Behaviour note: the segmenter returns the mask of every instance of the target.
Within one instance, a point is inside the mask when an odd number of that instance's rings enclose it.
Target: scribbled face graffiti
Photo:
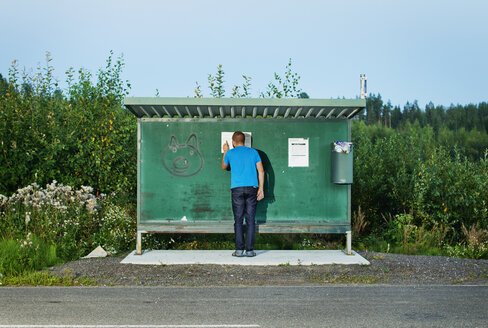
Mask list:
[[[203,159],[198,149],[198,143],[196,134],[191,134],[185,144],[179,144],[175,136],[171,137],[168,147],[163,151],[162,160],[163,165],[170,174],[180,177],[189,177],[198,173],[203,168]]]

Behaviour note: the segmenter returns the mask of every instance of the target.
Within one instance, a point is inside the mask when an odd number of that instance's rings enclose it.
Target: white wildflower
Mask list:
[[[87,210],[90,214],[94,213],[96,210],[97,203],[96,198],[91,198],[86,202],[86,206]]]
[[[93,192],[93,188],[90,186],[81,186],[81,188],[83,191],[84,192],[88,194],[91,194]]]
[[[7,203],[8,199],[9,198],[1,194],[0,195],[0,206],[2,206]]]
[[[46,185],[46,189],[50,190],[51,191],[55,190],[57,181],[55,180],[53,180],[51,184]]]

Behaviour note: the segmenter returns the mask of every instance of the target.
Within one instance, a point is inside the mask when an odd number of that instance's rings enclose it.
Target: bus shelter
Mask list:
[[[125,105],[137,118],[137,254],[142,254],[141,236],[148,233],[232,233],[234,230],[230,188],[230,173],[221,169],[222,145],[231,138],[233,132],[242,131],[246,136],[246,144],[259,152],[265,172],[264,199],[257,204],[256,227],[258,233],[344,233],[347,237],[346,251],[351,254],[351,198],[352,168],[351,119],[367,105],[365,99],[282,99],[220,98],[150,98],[128,97],[123,100]]]

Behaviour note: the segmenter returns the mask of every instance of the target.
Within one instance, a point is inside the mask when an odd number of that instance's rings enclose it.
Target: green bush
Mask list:
[[[123,251],[129,250],[134,248],[136,240],[135,241],[136,233],[136,220],[132,217],[130,217],[124,209],[116,205],[109,204],[105,208],[99,222],[99,229],[95,236],[95,241],[107,251],[113,254]]]
[[[449,243],[462,241],[461,227],[463,223],[469,226],[477,222],[483,227],[488,227],[488,153],[481,159],[471,160],[458,148],[446,148],[441,145],[444,139],[436,139],[433,129],[428,126],[422,128],[418,123],[406,124],[403,129],[395,130],[376,125],[368,126],[361,121],[353,123],[354,161],[354,183],[352,187],[352,208],[362,207],[365,217],[366,227],[363,234],[383,234],[389,229],[384,218],[390,216],[394,217],[406,213],[412,213],[411,225],[416,227],[418,232],[442,226],[449,230],[446,236]]]
[[[354,247],[361,251],[372,251],[389,253],[391,250],[391,243],[386,240],[383,234],[376,233],[374,234],[372,233],[360,238],[353,238],[353,247]]]
[[[354,182],[352,186],[352,207],[357,209],[360,205],[369,221],[370,230],[380,227],[383,222],[382,215],[389,213],[403,213],[411,208],[414,198],[415,175],[418,170],[423,154],[423,144],[428,142],[431,137],[430,131],[423,139],[412,132],[404,135],[391,130],[386,134],[374,137],[371,133],[385,128],[376,126],[368,127],[361,121],[353,125],[354,159]]]
[[[391,251],[396,253],[411,254],[440,255],[444,244],[444,240],[449,230],[445,226],[436,224],[432,226],[428,226],[424,224],[416,225],[412,214],[400,214],[395,216],[394,220],[388,222],[388,229],[385,235],[388,240],[390,240],[393,246]]]
[[[453,228],[454,236],[457,241],[461,238],[461,225],[470,226],[475,223],[480,223],[482,227],[488,226],[488,180],[487,161],[486,157],[477,162],[473,162],[457,153],[452,157],[443,147],[439,147],[420,165],[415,184],[415,200],[412,207],[416,216],[426,223],[440,223]]]
[[[67,185],[78,187],[85,185],[93,186],[96,193],[126,190],[135,194],[136,176],[136,118],[122,107],[122,99],[131,85],[121,79],[123,59],[113,60],[111,52],[106,65],[94,76],[83,68],[76,72],[71,68],[66,72],[67,90],[61,91],[53,76],[54,69],[50,63],[51,59],[48,54],[46,68],[38,70],[36,74],[25,73],[20,76],[16,62],[11,66],[8,83],[0,75],[0,82],[3,86],[0,90],[0,134],[2,158],[0,162],[0,193],[10,194],[18,188],[36,182],[43,185],[55,180]]]

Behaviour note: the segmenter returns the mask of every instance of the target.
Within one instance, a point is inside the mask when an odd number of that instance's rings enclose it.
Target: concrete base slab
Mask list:
[[[136,251],[131,252],[121,263],[128,264],[154,265],[191,264],[206,264],[260,266],[275,265],[316,265],[339,264],[350,264],[369,265],[370,263],[356,252],[352,251],[352,255],[347,255],[343,250],[256,250],[256,257],[232,257],[232,250],[152,250],[150,251],[144,251],[142,255],[135,255]]]

